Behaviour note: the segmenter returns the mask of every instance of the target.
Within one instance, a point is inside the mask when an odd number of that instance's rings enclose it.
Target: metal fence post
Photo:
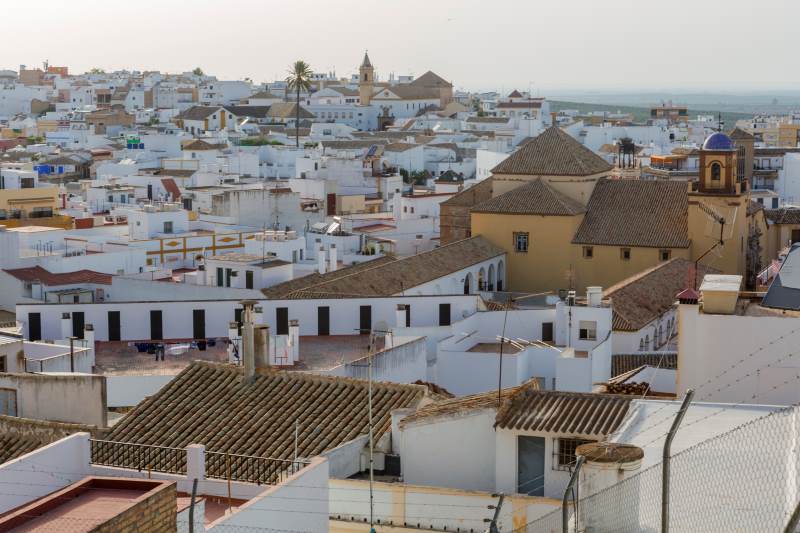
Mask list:
[[[662,533],[668,533],[669,529],[669,494],[670,472],[670,459],[671,445],[675,435],[686,413],[694,395],[694,390],[688,389],[684,397],[683,401],[666,437],[664,444],[662,456],[662,504],[661,529]]]
[[[585,460],[584,456],[578,456],[575,464],[575,468],[573,471],[567,486],[565,489],[562,501],[562,533],[568,533],[569,529],[568,497],[571,490],[577,481],[580,470]],[[577,501],[576,503],[576,510],[577,508]]]
[[[798,524],[800,524],[800,503],[799,501],[796,507],[784,529],[784,533],[794,533],[797,529]]]
[[[198,478],[194,478],[193,480],[191,498],[190,502],[189,517],[189,533],[194,533],[194,515],[196,499],[196,494],[198,482]]]

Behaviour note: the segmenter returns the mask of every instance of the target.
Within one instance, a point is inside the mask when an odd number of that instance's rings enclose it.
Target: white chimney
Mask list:
[[[264,369],[269,368],[270,364],[269,359],[269,326],[264,324],[257,324],[254,328],[254,343],[255,365],[255,369]]]
[[[90,367],[94,368],[95,364],[95,333],[94,328],[92,324],[85,324],[84,329],[84,339],[89,350],[90,363]]]
[[[292,365],[299,360],[299,322],[296,320],[290,320],[289,327],[289,336],[288,340],[289,344],[289,360],[287,363]]]
[[[230,342],[228,346],[228,359],[231,364],[241,360],[241,344],[238,332],[238,323],[234,321],[229,323],[228,332],[228,338]]]
[[[61,339],[68,339],[73,334],[72,327],[72,320],[70,312],[63,312],[61,320]]]
[[[331,244],[329,248],[329,272],[333,272],[337,270],[337,250],[335,244]]]
[[[644,454],[642,449],[633,445],[618,443],[599,442],[580,445],[576,450],[576,455],[584,457],[585,461],[581,471],[578,491],[581,495],[589,496],[620,482],[636,474],[640,467]],[[619,515],[625,513],[636,512],[637,498],[633,498],[633,503],[629,501],[619,500],[617,509],[609,509],[607,513],[587,513],[584,526],[587,531],[609,531],[615,529],[614,522]]]
[[[242,316],[242,358],[244,366],[244,375],[245,381],[249,381],[253,379],[255,375],[255,356],[254,337],[253,308],[256,302],[252,300],[245,300],[240,303],[243,307]]]
[[[319,274],[324,274],[326,271],[326,262],[325,251],[324,247],[320,246],[318,253],[318,270]]]
[[[402,328],[406,327],[406,311],[407,305],[403,304],[398,304],[396,310],[396,324],[398,328]]]
[[[602,299],[602,287],[596,286],[587,287],[587,305],[591,307],[600,307]]]

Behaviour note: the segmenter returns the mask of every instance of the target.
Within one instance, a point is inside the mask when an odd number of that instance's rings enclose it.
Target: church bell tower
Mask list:
[[[370,105],[372,96],[374,91],[374,68],[371,63],[366,51],[361,65],[359,68],[359,89],[360,105]]]

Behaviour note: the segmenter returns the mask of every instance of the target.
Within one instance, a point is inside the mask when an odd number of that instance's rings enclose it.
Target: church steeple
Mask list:
[[[374,91],[374,68],[372,65],[367,52],[365,51],[364,57],[361,65],[359,68],[359,93],[361,105],[369,105]]]

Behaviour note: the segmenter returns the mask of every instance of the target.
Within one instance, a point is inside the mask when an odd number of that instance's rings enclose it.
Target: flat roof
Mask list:
[[[710,291],[738,292],[741,288],[742,276],[738,275],[707,274],[703,279],[700,289],[701,292]]]
[[[174,483],[171,481],[122,478],[88,477],[61,490],[38,499],[8,514],[0,520],[0,530],[20,532],[37,531],[67,531],[75,533],[92,531],[160,490]]]

